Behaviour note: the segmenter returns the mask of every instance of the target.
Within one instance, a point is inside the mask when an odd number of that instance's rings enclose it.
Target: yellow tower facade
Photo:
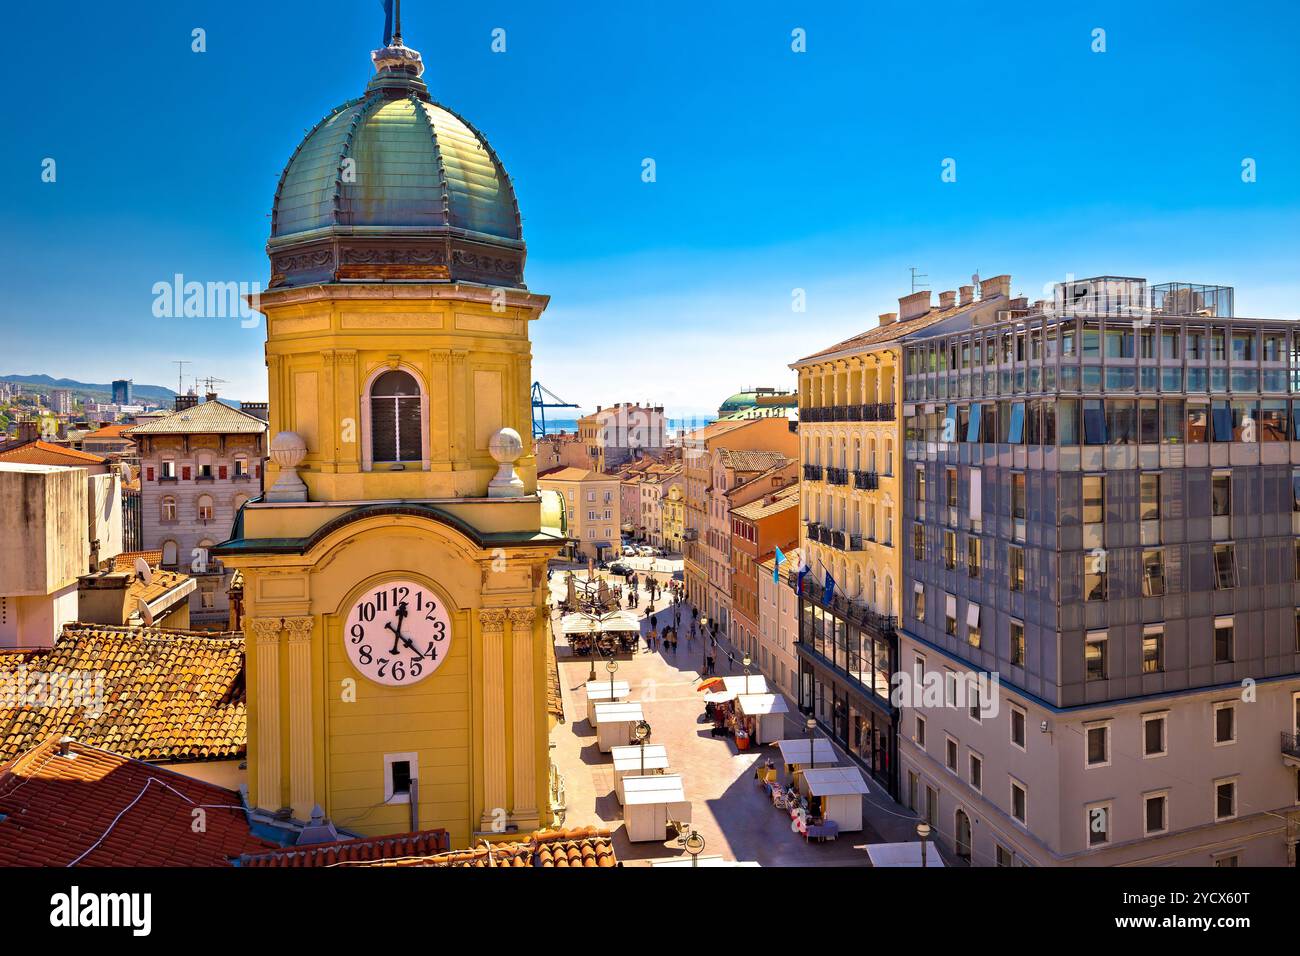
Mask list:
[[[524,246],[512,184],[491,148],[468,122],[432,100],[422,79],[423,63],[398,37],[373,55],[376,73],[362,96],[329,113],[293,154],[277,188],[268,252],[273,276],[257,305],[266,316],[272,446],[264,494],[243,507],[230,540],[213,550],[223,563],[244,572],[250,799],[256,807],[306,821],[318,804],[339,829],[374,835],[443,826],[456,846],[549,823],[545,567],[562,540],[543,526],[530,438],[531,324],[548,302],[523,283]]]

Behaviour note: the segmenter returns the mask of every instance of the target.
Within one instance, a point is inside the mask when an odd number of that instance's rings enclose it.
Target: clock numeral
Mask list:
[[[416,658],[411,663],[411,670],[410,672],[412,677],[417,677],[422,673],[423,667],[421,658]]]
[[[358,614],[362,621],[369,622],[374,621],[376,614],[376,607],[374,603],[368,601],[361,604],[358,610]]]
[[[395,606],[406,601],[409,595],[409,589],[405,586],[397,586],[392,589],[392,593],[393,601]]]
[[[392,675],[394,679],[400,682],[405,679],[406,673],[401,660],[397,660],[393,662]]]
[[[375,603],[380,611],[387,611],[388,607],[388,592],[385,590],[381,590],[375,593]]]
[[[377,659],[379,664],[377,675],[381,678],[385,676],[385,670],[390,660],[381,657]]]
[[[435,622],[434,621],[435,631],[434,641],[443,641],[446,637],[446,624],[440,620]]]
[[[364,629],[361,623],[356,623],[351,626],[352,643],[355,644],[359,643],[364,637]]]
[[[362,664],[369,665],[372,661],[372,656],[373,652],[371,646],[367,644],[362,644],[358,650],[358,658]]]
[[[424,656],[435,661],[437,660],[437,651],[432,641],[425,652]]]
[[[417,612],[423,610],[423,603],[424,595],[422,591],[416,591],[416,608]]]
[[[430,600],[428,603],[427,611],[425,621],[434,621],[438,608],[436,601]]]

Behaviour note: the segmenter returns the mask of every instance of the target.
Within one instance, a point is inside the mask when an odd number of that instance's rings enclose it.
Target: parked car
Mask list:
[[[619,576],[626,577],[633,573],[633,569],[627,565],[620,562],[613,562],[608,569],[609,573]]]
[[[651,546],[642,546],[637,549],[639,555],[643,557],[655,557],[659,555],[659,550]]]
[[[625,557],[633,557],[638,556],[639,553],[637,548],[632,545],[628,544],[623,546],[621,554]]]

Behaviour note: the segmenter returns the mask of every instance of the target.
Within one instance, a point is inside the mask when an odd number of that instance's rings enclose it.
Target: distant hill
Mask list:
[[[18,375],[0,375],[0,381],[32,386],[44,389],[66,389],[83,398],[90,398],[96,401],[107,402],[111,400],[112,388],[111,383],[104,384],[86,383],[66,378],[56,379],[45,374],[29,375]],[[132,384],[132,398],[168,405],[173,404],[176,392],[164,386]]]

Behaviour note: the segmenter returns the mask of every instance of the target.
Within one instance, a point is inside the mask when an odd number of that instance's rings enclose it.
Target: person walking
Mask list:
[[[649,650],[653,653],[656,649],[658,634],[652,623],[649,633]]]
[[[715,658],[711,649],[706,658],[706,675],[711,676],[715,674]]]

